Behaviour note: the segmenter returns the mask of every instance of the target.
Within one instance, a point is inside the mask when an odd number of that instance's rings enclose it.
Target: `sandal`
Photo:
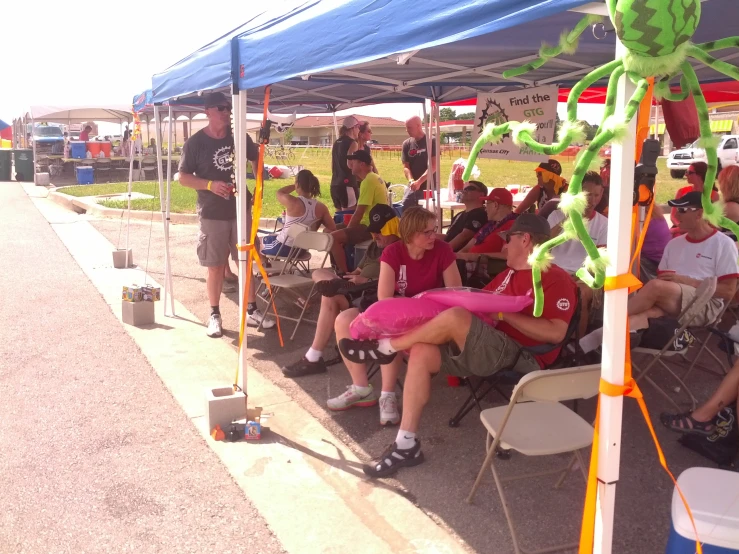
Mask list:
[[[684,413],[676,414],[661,413],[660,420],[664,426],[673,431],[688,434],[698,434],[706,436],[712,435],[714,431],[714,424],[711,422],[700,422],[694,419],[689,411]]]
[[[397,353],[385,354],[377,350],[378,345],[378,341],[374,340],[357,340],[345,338],[340,340],[338,346],[340,351],[349,361],[360,364],[372,361],[376,361],[382,365],[390,363],[395,357]]]
[[[328,297],[332,297],[345,294],[352,290],[356,285],[350,281],[343,279],[332,279],[328,280],[320,281],[316,284],[316,290],[323,296]]]
[[[399,449],[394,441],[383,453],[379,459],[363,466],[363,470],[366,475],[372,478],[379,478],[386,477],[395,473],[402,467],[411,467],[421,464],[424,460],[424,456],[421,450],[421,444],[417,438],[415,446],[409,449]]]
[[[323,373],[327,372],[327,367],[322,357],[316,362],[311,362],[304,357],[292,364],[282,368],[283,375],[288,378],[295,378],[310,375]]]

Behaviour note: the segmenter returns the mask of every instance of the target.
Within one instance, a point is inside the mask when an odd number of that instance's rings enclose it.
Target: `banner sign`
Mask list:
[[[554,138],[556,121],[558,94],[558,87],[555,85],[518,90],[511,92],[483,93],[478,95],[475,123],[472,133],[473,144],[487,124],[501,124],[511,121],[523,122],[527,120],[537,125],[536,140],[541,143],[551,144]],[[538,162],[546,161],[548,156],[536,153],[524,145],[520,147],[514,144],[510,134],[505,134],[501,142],[494,144],[488,143],[481,149],[479,157],[486,158]]]

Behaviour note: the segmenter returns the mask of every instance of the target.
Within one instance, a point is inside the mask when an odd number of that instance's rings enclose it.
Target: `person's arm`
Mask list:
[[[287,215],[296,216],[295,214],[290,213],[290,208],[297,208],[298,205],[303,206],[302,202],[290,193],[295,191],[296,186],[294,183],[280,188],[276,193],[276,197],[279,203],[286,207]],[[302,214],[297,214],[298,216]]]
[[[357,205],[356,209],[347,227],[355,227],[360,225],[362,219],[367,208],[367,205]]]
[[[347,151],[347,156],[351,155],[358,150],[358,145],[356,141],[355,140],[351,142]]]
[[[427,181],[429,170],[428,172],[428,168],[419,178],[412,182],[410,186],[413,190],[417,190]],[[432,169],[436,174],[436,160],[435,155],[432,159]]]
[[[558,209],[551,213],[547,219],[551,229],[550,234],[552,238],[556,237],[562,233],[562,222],[564,221],[565,217],[564,213]]]
[[[507,252],[500,251],[500,252],[481,253],[463,252],[456,252],[456,257],[461,260],[468,261],[477,261],[483,256],[492,259],[496,259],[507,260]]]
[[[382,300],[387,298],[391,298],[394,296],[395,288],[395,272],[391,266],[387,262],[381,261],[380,264],[380,272],[378,280],[378,288],[377,292],[378,300]]]
[[[462,282],[458,267],[456,263],[452,263],[445,269],[442,275],[443,277],[444,286],[448,288],[455,287],[462,287]]]
[[[407,181],[413,181],[413,179],[412,174],[410,169],[410,165],[408,162],[404,162],[403,165],[403,169],[404,177],[405,175]]]
[[[519,214],[524,213],[532,206],[536,203],[539,197],[540,193],[540,189],[539,185],[535,185],[537,186],[532,187],[529,192],[524,199],[514,211]]]
[[[187,142],[184,148],[179,167],[179,181],[182,186],[196,190],[209,190],[215,194],[225,199],[229,199],[232,195],[233,189],[232,185],[221,181],[212,181],[194,175],[195,169],[190,162],[193,157],[191,151],[187,148],[188,144]]]
[[[330,213],[329,209],[322,203],[318,203],[316,210],[317,215],[320,217],[323,226],[327,232],[332,232],[336,230],[336,224],[333,218]]]
[[[465,229],[448,243],[452,249],[456,251],[460,249],[466,245],[474,238],[475,234],[473,230],[469,229]]]
[[[567,331],[568,325],[565,321],[557,319],[547,319],[534,317],[519,313],[505,313],[500,320],[505,322],[531,339],[545,343],[553,344],[557,344],[564,340]]]

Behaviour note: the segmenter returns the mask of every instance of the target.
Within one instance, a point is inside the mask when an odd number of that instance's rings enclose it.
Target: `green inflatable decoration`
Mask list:
[[[577,119],[577,107],[580,94],[596,82],[609,76],[603,121],[590,145],[579,155],[567,192],[561,195],[560,207],[567,217],[560,235],[535,248],[530,258],[535,289],[535,316],[540,316],[543,309],[543,294],[541,276],[551,262],[551,249],[571,239],[580,240],[587,253],[584,265],[576,275],[592,289],[604,286],[607,261],[604,252],[598,249],[590,237],[582,217],[587,201],[582,189],[582,180],[602,147],[609,142],[618,142],[624,138],[628,124],[636,114],[649,86],[647,78],[655,77],[655,97],[676,101],[682,100],[693,94],[700,121],[700,143],[707,153],[708,167],[702,199],[704,218],[714,226],[728,228],[739,237],[739,226],[724,216],[722,203],[712,203],[710,197],[717,170],[717,141],[711,134],[707,106],[694,70],[686,59],[690,57],[738,81],[739,68],[712,57],[708,52],[739,46],[739,36],[701,44],[692,44],[690,40],[698,25],[701,9],[700,0],[607,0],[610,17],[619,38],[628,51],[622,57],[592,71],[572,88],[567,101],[567,118],[559,129],[556,142],[550,145],[538,143],[534,138],[536,125],[528,121],[486,126],[471,151],[463,178],[466,182],[480,151],[485,144],[499,142],[502,136],[509,134],[517,145],[525,145],[535,152],[551,156],[563,152],[572,142],[584,139],[582,123]],[[572,31],[562,33],[558,46],[541,45],[539,58],[524,66],[503,72],[504,77],[514,77],[538,68],[560,53],[572,54],[576,50],[580,35],[593,24],[602,21],[599,16],[587,16],[580,21]],[[616,87],[618,80],[624,73],[637,86],[623,113],[615,114]],[[680,92],[672,93],[669,82],[681,72]]]

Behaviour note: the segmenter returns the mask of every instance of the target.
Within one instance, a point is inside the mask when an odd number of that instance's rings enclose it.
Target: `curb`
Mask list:
[[[49,192],[48,198],[60,205],[79,214],[88,214],[97,217],[120,219],[126,216],[127,210],[105,207],[93,202],[87,202],[78,197],[72,196],[58,191],[65,187]],[[155,221],[162,222],[162,212],[158,210],[150,211],[130,210],[130,217],[134,220]],[[197,214],[170,213],[170,222],[176,224],[189,224],[194,225],[200,223]],[[274,229],[276,222],[276,218],[260,218],[260,227],[266,229]]]

